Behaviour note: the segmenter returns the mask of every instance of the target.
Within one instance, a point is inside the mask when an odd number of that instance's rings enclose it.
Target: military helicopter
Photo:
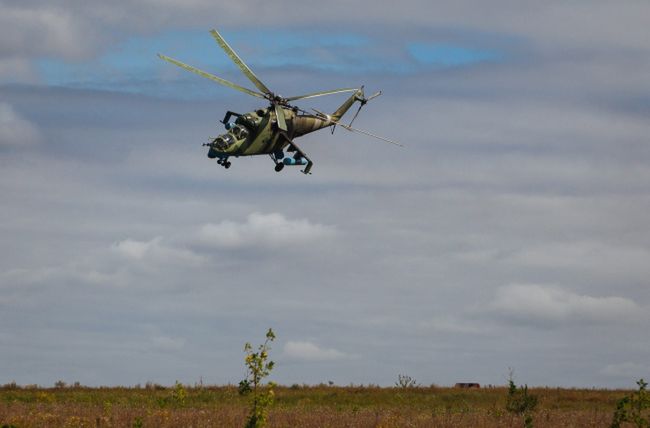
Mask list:
[[[222,121],[227,132],[202,145],[209,147],[207,156],[212,159],[217,158],[217,163],[228,169],[231,165],[230,157],[261,155],[269,155],[275,164],[275,171],[280,172],[285,166],[292,165],[306,166],[301,172],[309,175],[314,163],[294,141],[298,137],[330,126],[333,134],[336,124],[349,131],[362,133],[401,147],[399,143],[363,130],[350,127],[363,107],[368,101],[381,95],[380,91],[366,98],[362,88],[344,88],[317,92],[298,96],[282,97],[265,86],[228,44],[217,30],[212,29],[210,33],[223,50],[260,92],[251,90],[159,53],[160,58],[182,68],[226,86],[258,98],[265,99],[271,104],[267,107],[243,114],[227,111]],[[327,95],[354,92],[335,112],[328,114],[313,109],[313,114],[290,104],[290,102]],[[358,101],[360,105],[349,125],[341,123],[342,116]],[[285,150],[293,155],[285,155]]]

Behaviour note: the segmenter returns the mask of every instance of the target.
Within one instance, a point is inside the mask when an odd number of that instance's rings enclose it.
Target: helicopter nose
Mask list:
[[[218,152],[212,147],[210,147],[208,152],[207,155],[208,158],[213,159],[217,157],[218,156]]]

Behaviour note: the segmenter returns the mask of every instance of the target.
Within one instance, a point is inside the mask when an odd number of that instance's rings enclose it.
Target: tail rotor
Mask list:
[[[352,119],[348,125],[348,126],[352,126],[353,123],[359,114],[362,108],[371,100],[381,95],[382,93],[380,90],[369,97],[365,98],[366,97],[359,99],[360,104]]]

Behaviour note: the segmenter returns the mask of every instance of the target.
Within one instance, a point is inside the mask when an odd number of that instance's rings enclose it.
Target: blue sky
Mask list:
[[[283,383],[394,384],[399,373],[414,377],[419,383],[449,385],[463,380],[502,385],[511,366],[520,382],[528,385],[634,387],[636,379],[650,376],[650,344],[642,340],[650,326],[650,223],[650,163],[647,78],[650,72],[647,2],[498,2],[410,0],[396,4],[357,3],[352,14],[348,2],[330,2],[325,10],[311,4],[252,1],[218,4],[210,0],[152,2],[0,1],[0,350],[0,383],[52,385],[57,380],[93,385],[193,382],[238,383],[243,372],[242,345],[260,340],[269,326],[276,331],[273,380]],[[244,113],[260,106],[259,101],[182,70],[155,57],[160,52],[245,86],[252,86],[211,39],[209,29],[217,28],[266,85],[286,95],[364,84],[368,94],[382,89],[383,95],[366,105],[354,125],[405,143],[404,150],[342,129],[303,136],[298,142],[316,163],[309,178],[289,166],[278,175],[267,157],[238,158],[227,171],[208,158],[202,143],[224,131],[220,121],[227,110]],[[331,111],[346,98],[344,94],[304,101],[299,107]]]
[[[506,54],[471,45],[471,39],[455,45],[446,41],[428,41],[390,40],[352,32],[333,35],[323,32],[304,30],[270,30],[248,31],[230,31],[225,34],[250,66],[257,70],[281,71],[290,66],[319,72],[360,77],[365,75],[390,74],[401,75],[472,66],[487,62],[499,62]],[[197,97],[201,98],[214,97],[216,92],[223,89],[205,90],[209,82],[194,85],[196,77],[180,70],[169,71],[169,64],[160,61],[156,55],[162,53],[215,74],[235,75],[236,80],[247,84],[227,56],[223,53],[207,31],[189,30],[174,30],[147,36],[129,37],[89,60],[75,61],[52,58],[41,58],[36,61],[39,77],[48,85],[145,93],[156,96],[161,94],[160,76],[172,74],[174,80],[190,81],[191,85],[170,85],[162,92],[171,96],[190,98]],[[390,56],[383,54],[388,42],[396,53]]]

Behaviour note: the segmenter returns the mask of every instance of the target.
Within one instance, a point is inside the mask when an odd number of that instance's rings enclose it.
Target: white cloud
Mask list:
[[[165,243],[162,237],[158,236],[149,241],[139,241],[131,239],[127,239],[114,243],[111,248],[113,252],[127,259],[135,261],[143,261],[145,260],[157,263],[191,264],[190,265],[200,264],[203,260],[202,256],[196,254],[189,250]]]
[[[284,347],[284,355],[289,358],[297,360],[310,361],[328,361],[349,358],[349,355],[338,350],[330,348],[322,348],[312,342],[306,341],[288,341]]]
[[[523,320],[560,322],[579,319],[593,321],[634,320],[642,312],[640,307],[633,301],[627,298],[611,296],[605,297],[597,297],[582,295],[567,291],[555,286],[530,284],[512,284],[499,287],[496,291],[496,296],[488,306],[489,310],[498,314]]]
[[[118,253],[125,256],[125,257],[139,260],[143,258],[154,246],[158,246],[162,238],[158,237],[150,241],[139,241],[128,239],[115,243],[112,248]]]
[[[9,103],[0,103],[0,146],[17,146],[31,144],[37,142],[40,138],[38,129],[30,122],[19,115]]]
[[[260,246],[267,247],[278,247],[296,244],[315,243],[317,240],[333,236],[335,229],[331,226],[313,223],[306,219],[290,220],[277,213],[266,214],[258,213],[252,213],[247,217],[246,221],[242,223],[226,220],[216,224],[208,223],[200,229],[199,240],[205,244],[217,247],[231,248],[254,247]]]

